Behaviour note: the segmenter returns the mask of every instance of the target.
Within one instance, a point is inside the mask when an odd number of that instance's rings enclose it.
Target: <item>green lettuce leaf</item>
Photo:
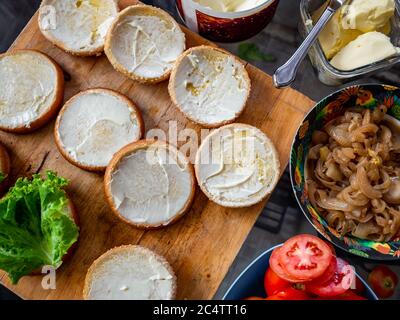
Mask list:
[[[1,183],[6,179],[6,175],[2,172],[0,170],[0,183]]]
[[[39,175],[35,175],[32,180],[25,178],[19,179],[14,186],[4,198],[0,200],[0,268],[7,272],[12,282],[16,284],[22,276],[29,274],[44,265],[50,265],[57,268],[62,264],[62,259],[72,245],[77,241],[79,234],[79,229],[69,214],[68,198],[63,188],[67,185],[68,181],[52,172],[47,172],[47,179],[42,179]]]
[[[264,53],[262,52],[257,44],[249,42],[245,42],[240,44],[238,50],[238,54],[241,59],[251,62],[255,61],[274,62],[276,61],[276,59],[273,55]]]

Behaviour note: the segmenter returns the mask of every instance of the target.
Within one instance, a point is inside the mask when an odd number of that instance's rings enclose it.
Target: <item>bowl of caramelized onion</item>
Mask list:
[[[378,260],[400,260],[400,88],[373,84],[352,86],[332,94],[317,104],[306,117],[300,127],[294,141],[292,148],[290,166],[291,180],[296,198],[306,217],[325,238],[343,250],[366,258]]]

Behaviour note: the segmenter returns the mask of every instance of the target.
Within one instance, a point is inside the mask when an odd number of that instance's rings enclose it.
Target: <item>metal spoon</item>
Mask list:
[[[304,41],[298,49],[288,61],[282,66],[276,70],[273,79],[275,87],[280,88],[288,86],[295,80],[298,69],[302,61],[303,61],[312,45],[314,44],[318,37],[320,33],[338,9],[339,9],[349,0],[330,0],[330,2],[318,21]]]

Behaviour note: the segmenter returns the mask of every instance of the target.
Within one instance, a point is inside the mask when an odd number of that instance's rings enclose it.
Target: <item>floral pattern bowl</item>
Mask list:
[[[368,85],[359,85],[348,87],[332,94],[316,104],[316,105],[308,114],[298,130],[292,146],[290,165],[290,170],[291,180],[295,196],[301,209],[309,221],[322,236],[338,247],[350,253],[366,258],[376,260],[400,260],[400,237],[390,242],[382,243],[369,240],[365,240],[349,236],[342,236],[335,229],[330,227],[315,207],[313,207],[309,200],[307,187],[305,181],[305,162],[311,142],[311,138],[314,131],[323,128],[329,121],[342,115],[346,109],[356,106],[367,108],[372,110],[383,103],[388,109],[388,114],[400,121],[400,88],[391,86],[370,84]]]

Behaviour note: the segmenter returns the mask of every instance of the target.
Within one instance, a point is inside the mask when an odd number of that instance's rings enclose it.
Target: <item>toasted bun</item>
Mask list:
[[[63,72],[59,66],[48,56],[40,52],[32,50],[18,50],[0,55],[0,100],[2,103],[0,110],[0,130],[17,133],[29,133],[39,128],[47,123],[58,111],[63,99],[64,89],[64,79]]]
[[[83,169],[91,171],[104,171],[115,153],[123,147],[128,144],[139,140],[144,133],[144,125],[140,111],[132,101],[123,95],[114,91],[107,89],[91,89],[79,93],[70,99],[63,107],[57,118],[54,133],[57,146],[64,157],[73,164]]]
[[[244,124],[232,124],[220,128],[212,132],[202,143],[196,155],[195,167],[196,177],[201,189],[211,201],[225,207],[249,207],[261,201],[274,190],[280,176],[280,165],[278,153],[270,139],[260,130],[252,126]]]
[[[127,245],[114,248],[108,251],[94,261],[87,273],[83,291],[83,297],[87,300],[170,300],[175,299],[176,295],[177,282],[176,277],[169,263],[161,256],[144,247],[133,245]]]
[[[157,83],[167,79],[176,60],[185,49],[185,36],[180,27],[172,17],[164,11],[158,8],[146,5],[135,5],[127,8],[120,13],[112,25],[107,34],[105,48],[105,52],[108,58],[115,69],[132,79],[147,84]]]
[[[116,0],[112,0],[43,0],[40,7],[38,21],[41,32],[48,40],[63,50],[72,54],[79,56],[87,56],[98,55],[103,53],[106,33],[112,22],[117,15],[119,10]]]
[[[106,198],[112,210],[117,216],[133,226],[146,229],[163,227],[176,221],[185,214],[192,204],[195,192],[195,180],[193,168],[188,159],[173,146],[163,141],[142,140],[125,147],[116,153],[106,170],[104,183]]]
[[[10,173],[10,168],[11,168],[9,155],[8,154],[7,150],[4,145],[0,143],[0,173],[4,176],[4,180],[0,182],[0,195],[4,193],[7,187],[8,181],[8,177]]]
[[[223,50],[208,46],[200,46],[189,49],[180,56],[175,65],[171,74],[168,89],[173,102],[187,118],[206,127],[218,127],[235,121],[243,111],[249,96],[251,87],[251,82],[245,67],[242,62],[231,54]]]

